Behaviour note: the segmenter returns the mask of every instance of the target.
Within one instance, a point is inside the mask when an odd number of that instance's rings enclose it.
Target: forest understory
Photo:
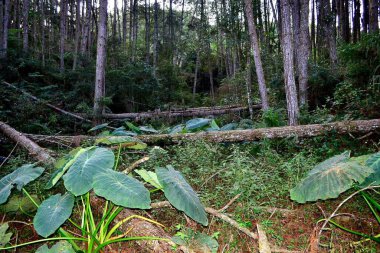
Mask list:
[[[380,63],[379,0],[220,0],[0,0],[0,252],[74,253],[139,252],[234,252],[285,253],[308,252],[370,253],[380,252]]]

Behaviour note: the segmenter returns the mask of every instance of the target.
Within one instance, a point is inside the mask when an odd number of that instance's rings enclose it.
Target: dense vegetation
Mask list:
[[[379,4],[377,0],[252,0],[191,0],[187,1],[113,0],[0,0],[0,127],[10,125],[46,149],[49,162],[40,160],[18,140],[14,144],[4,130],[0,134],[0,212],[3,218],[0,224],[0,249],[10,253],[15,246],[19,252],[76,252],[153,251],[151,242],[160,242],[157,252],[189,250],[196,252],[256,252],[260,245],[256,235],[266,234],[272,251],[288,250],[314,252],[379,252],[380,196],[376,190],[380,182],[379,125],[367,132],[333,131],[320,132],[311,138],[300,138],[293,134],[281,139],[262,138],[237,143],[233,141],[181,140],[177,144],[161,138],[149,146],[140,140],[161,134],[178,135],[255,129],[338,122],[380,119],[380,57]],[[127,113],[143,113],[179,112],[189,110],[211,110],[199,117],[138,117],[110,119],[106,116]],[[212,110],[231,105],[243,107],[237,111],[214,116]],[[76,115],[76,118],[53,109],[47,103]],[[60,136],[75,136],[70,142]],[[150,228],[141,231],[139,222]],[[232,227],[225,217],[237,222]]]

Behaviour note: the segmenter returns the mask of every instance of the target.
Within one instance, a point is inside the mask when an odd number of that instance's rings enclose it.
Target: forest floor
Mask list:
[[[143,156],[150,155],[150,160],[139,167],[150,170],[155,167],[170,164],[182,172],[188,181],[200,196],[204,205],[219,210],[238,194],[239,196],[225,211],[242,226],[256,232],[257,223],[263,228],[274,252],[313,252],[313,246],[316,239],[316,230],[318,221],[331,214],[341,201],[353,192],[344,193],[339,199],[300,205],[290,200],[289,190],[317,163],[345,150],[351,150],[355,156],[368,153],[378,149],[379,139],[360,140],[351,136],[334,136],[330,135],[301,140],[291,138],[273,141],[265,140],[259,142],[236,144],[212,144],[201,141],[160,148],[150,147],[144,151],[134,152],[126,151],[122,153],[120,163],[126,167]],[[210,219],[210,225],[205,227],[190,221],[182,213],[170,208],[140,212],[165,225],[168,233],[172,235],[189,229],[213,236],[219,243],[219,252],[258,252],[258,242],[215,217]],[[329,230],[322,233],[320,252],[380,252],[380,247],[373,242],[367,241],[356,243],[360,238],[344,232],[337,228],[329,227]],[[337,218],[339,222],[354,230],[375,234],[380,229],[370,211],[366,206],[363,200],[357,197],[345,204],[339,212],[348,214]],[[14,222],[10,227],[16,232],[18,243],[29,241],[38,237],[32,226]],[[6,174],[12,167],[25,163],[28,159],[23,150],[19,149],[14,155],[12,160],[2,168],[1,174]],[[3,220],[15,220],[31,223],[32,219],[28,216],[8,213],[3,216]],[[131,243],[120,245],[121,252],[138,252]],[[44,194],[43,186],[39,184],[30,186],[30,192]],[[28,248],[21,248],[16,252],[33,252],[37,248],[32,246]],[[67,149],[59,148],[54,150],[59,153],[67,153]],[[161,200],[152,193],[152,199]]]

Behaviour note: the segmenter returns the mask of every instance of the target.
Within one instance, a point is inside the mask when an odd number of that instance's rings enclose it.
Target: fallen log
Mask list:
[[[163,118],[186,117],[197,117],[208,116],[213,115],[213,116],[226,114],[240,112],[248,110],[248,107],[242,106],[234,107],[228,106],[226,107],[214,107],[192,108],[181,110],[162,111],[158,110],[149,112],[129,113],[116,114],[104,113],[102,118],[109,119],[115,119],[119,120],[128,119],[132,119],[136,121],[142,120],[150,118]],[[260,109],[262,105],[254,105],[253,108],[256,109]]]
[[[44,164],[50,166],[56,161],[46,150],[41,147],[10,126],[0,121],[0,131],[2,132],[11,139],[15,142],[29,151],[31,155]],[[171,238],[163,229],[143,220],[137,220],[133,219],[135,220],[130,221],[130,225],[133,227],[132,234],[136,235],[140,235],[164,238]],[[142,247],[141,249],[147,252],[169,252],[173,244],[167,241],[161,240],[150,240],[146,241],[142,241],[137,243]],[[122,220],[126,217],[134,215],[134,212],[128,209],[124,209],[115,220]],[[125,227],[120,228],[124,233],[130,229],[130,227],[123,226]],[[94,199],[99,201],[104,202],[101,198],[94,197]]]
[[[371,120],[367,120],[345,121],[332,123],[279,127],[255,129],[243,130],[204,132],[181,134],[175,134],[141,135],[136,137],[148,144],[171,144],[186,141],[203,140],[216,143],[254,141],[264,139],[272,139],[292,137],[298,137],[302,138],[313,137],[333,133],[339,134],[354,133],[365,133],[379,129],[380,129],[380,119],[375,119]],[[67,145],[75,143],[78,145],[84,141],[93,141],[99,137],[93,136],[50,136],[42,135],[24,134],[28,137],[34,140],[49,143],[49,140],[53,142],[61,142]]]
[[[49,103],[45,102],[31,94],[19,88],[14,85],[4,81],[2,81],[2,83],[9,87],[21,92],[23,95],[36,102],[41,103],[57,112],[68,116],[79,120],[87,122],[92,123],[91,120],[85,118],[81,116],[64,110],[53,105]]]

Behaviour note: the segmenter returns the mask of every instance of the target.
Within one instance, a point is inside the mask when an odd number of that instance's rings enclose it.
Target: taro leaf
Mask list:
[[[11,231],[10,233],[7,233],[7,231],[9,227],[9,226],[7,222],[0,225],[0,246],[5,246],[10,240],[12,235]]]
[[[66,241],[58,241],[50,250],[47,245],[48,244],[45,244],[37,249],[36,253],[75,253],[75,251],[70,243]]]
[[[52,175],[49,180],[45,187],[45,189],[51,189],[59,180],[66,172],[79,156],[86,151],[91,149],[94,147],[89,147],[91,148],[82,149],[84,148],[78,148],[73,150],[67,155],[56,162],[55,166],[57,169]]]
[[[174,134],[181,133],[184,129],[184,125],[181,124],[179,125],[174,126],[170,131],[169,134]]]
[[[172,166],[169,165],[164,168],[156,168],[156,172],[158,179],[160,183],[163,187],[164,194],[171,204],[179,210],[184,212],[190,217],[196,221],[207,227],[208,221],[207,216],[204,208],[196,193],[183,177],[180,172],[176,171]]]
[[[127,131],[124,129],[115,129],[112,133],[113,136],[134,136],[138,135],[136,133],[131,131]]]
[[[350,156],[350,151],[346,151],[342,153],[342,154],[334,156],[322,162],[317,165],[310,171],[309,171],[307,175],[309,176],[315,173],[319,173],[322,170],[334,167],[337,164],[342,162],[346,162],[349,160]]]
[[[366,179],[361,186],[362,187],[366,187],[370,185],[372,186],[376,186],[380,185],[380,152],[379,152],[372,155],[367,159],[366,164],[368,166],[374,170],[374,173],[367,178]]]
[[[0,204],[2,204],[6,202],[11,192],[12,188],[16,185],[17,189],[21,191],[22,187],[39,177],[43,172],[44,168],[40,167],[36,167],[35,168],[33,164],[28,164],[22,166],[18,168],[10,174],[9,174],[1,179],[0,180]]]
[[[42,202],[38,209],[33,221],[34,227],[38,234],[46,238],[55,232],[70,216],[72,212],[73,207],[75,198],[71,193],[67,193],[62,196],[59,194],[54,195]]]
[[[29,197],[25,196],[25,197],[14,195],[13,195],[8,201],[7,203],[1,206],[0,207],[0,212],[8,213],[9,212],[16,212],[20,210],[24,213],[28,213],[36,211],[37,207],[34,204],[30,199]],[[33,194],[31,196],[36,203],[40,204],[41,201],[39,200],[38,196]]]
[[[210,125],[212,129],[216,130],[220,130],[220,128],[216,122],[215,120],[212,120]]]
[[[201,118],[194,118],[196,119],[192,119],[186,122],[186,130],[193,131],[197,130],[206,126],[210,124],[211,119]]]
[[[317,165],[309,175],[305,178],[294,188],[290,190],[291,199],[296,201],[299,203],[304,203],[308,201],[324,200],[338,197],[339,195],[352,187],[354,182],[361,184],[367,177],[373,173],[373,169],[359,164],[359,163],[353,161],[336,163],[336,158],[332,163],[328,164],[324,162],[325,167],[321,166],[321,164]],[[315,169],[319,167],[319,171]]]
[[[367,161],[366,160],[366,165],[374,169],[376,173],[377,172],[380,173],[380,152],[379,152],[377,153],[376,153],[369,157]]]
[[[231,123],[227,124],[220,128],[222,129],[219,130],[224,131],[235,130],[237,128],[238,124],[236,123]]]
[[[142,132],[140,128],[136,126],[132,123],[127,121],[126,124],[130,130],[138,134],[141,134]]]
[[[196,251],[199,252],[208,252],[215,253],[218,251],[219,245],[217,241],[209,235],[201,233],[196,233],[196,234],[194,237],[195,244],[200,245],[197,247],[202,248],[203,248],[204,251]]]
[[[98,130],[100,130],[105,128],[110,124],[108,123],[103,123],[105,124],[101,124],[94,127],[89,130],[88,131],[88,132],[92,132]]]
[[[155,172],[144,170],[146,169],[143,169],[139,170],[135,170],[136,173],[141,176],[142,179],[153,186],[158,189],[162,189],[162,185],[160,184],[158,180],[157,175]]]
[[[158,133],[158,131],[152,127],[148,126],[141,126],[139,127],[142,132],[144,132],[156,134]]]
[[[144,149],[148,146],[147,145],[138,139],[134,138],[130,136],[108,136],[96,140],[95,143],[96,144],[113,145],[122,144],[122,146],[131,149],[135,149],[137,150]]]
[[[94,148],[86,151],[79,155],[68,171],[63,177],[65,187],[76,196],[78,196],[86,193],[93,188],[93,177],[98,173],[113,168],[115,159],[114,153],[110,150],[105,148]]]
[[[363,156],[356,157],[352,157],[348,160],[350,161],[354,161],[358,163],[363,166],[366,166],[366,163],[368,159],[371,155],[361,155]]]
[[[123,173],[112,170],[108,170],[97,174],[94,178],[94,190],[97,195],[103,197],[117,205],[123,206],[128,208],[149,209],[151,201],[149,191],[145,188],[143,184],[137,180]]]

